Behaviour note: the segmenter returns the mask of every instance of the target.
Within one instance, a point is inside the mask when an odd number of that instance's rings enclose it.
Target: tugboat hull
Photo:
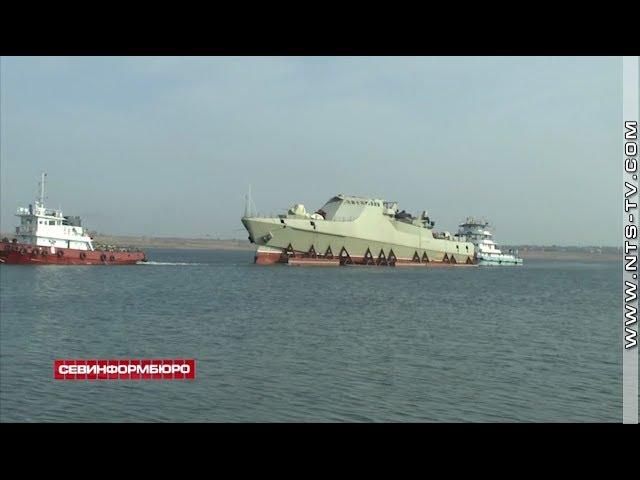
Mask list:
[[[516,266],[523,265],[523,259],[514,257],[510,258],[503,259],[481,258],[478,259],[478,264],[482,266],[482,265],[487,266],[491,265],[492,266]]]
[[[1,242],[0,247],[0,263],[30,265],[129,265],[146,260],[145,252],[127,252],[93,251],[63,248],[45,247],[40,247],[24,244],[8,242]]]

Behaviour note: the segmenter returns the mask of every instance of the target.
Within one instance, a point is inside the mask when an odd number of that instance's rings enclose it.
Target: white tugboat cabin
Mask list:
[[[492,239],[493,235],[490,230],[489,223],[485,220],[481,220],[470,217],[467,217],[466,221],[459,225],[458,233],[455,236],[462,240],[466,240],[474,244],[476,253],[477,260],[480,265],[523,265],[523,259],[519,258],[514,253],[503,253],[497,246]]]
[[[51,252],[55,254],[55,248],[61,248],[90,251],[94,250],[91,238],[81,225],[81,221],[79,217],[64,216],[62,210],[46,208],[44,203],[45,197],[45,181],[46,173],[42,173],[40,185],[40,197],[35,201],[35,205],[31,205],[27,208],[23,207],[18,208],[16,215],[20,218],[20,224],[16,229],[17,242],[21,244],[42,247],[51,247]]]

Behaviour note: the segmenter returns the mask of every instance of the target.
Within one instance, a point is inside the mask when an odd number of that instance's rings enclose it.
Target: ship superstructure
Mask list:
[[[438,233],[433,230],[435,224],[424,210],[416,216],[398,208],[398,203],[377,198],[370,198],[339,194],[332,198],[314,213],[308,213],[303,204],[296,204],[285,213],[274,217],[263,217],[245,214],[241,221],[249,233],[249,240],[257,245],[255,261],[262,264],[275,263],[335,264],[452,266],[474,264],[474,247],[473,243],[453,238],[448,232]]]
[[[19,207],[16,214],[20,219],[20,225],[16,227],[16,238],[18,243],[25,245],[93,251],[94,249],[91,238],[82,226],[79,217],[64,216],[62,210],[46,208],[44,202],[45,176],[43,172],[40,184],[40,197],[36,200],[34,205],[29,204],[28,208]]]
[[[523,265],[523,259],[517,257],[517,252],[504,253],[497,246],[493,239],[493,234],[489,222],[483,219],[477,219],[473,217],[468,217],[465,221],[459,225],[458,233],[455,236],[461,240],[471,241],[475,247],[477,260],[480,265]]]

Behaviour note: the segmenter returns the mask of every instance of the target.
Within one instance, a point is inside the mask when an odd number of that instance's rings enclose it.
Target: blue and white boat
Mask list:
[[[504,253],[500,250],[492,239],[493,235],[489,224],[486,220],[469,217],[459,227],[458,233],[455,236],[461,240],[468,241],[474,244],[476,260],[479,265],[496,265],[500,266],[519,265],[523,265],[523,259],[517,256],[517,251]]]

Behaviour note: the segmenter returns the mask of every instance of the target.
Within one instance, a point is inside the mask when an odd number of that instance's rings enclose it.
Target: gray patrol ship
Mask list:
[[[284,214],[269,218],[258,216],[246,210],[242,222],[249,234],[249,240],[257,245],[255,263],[262,264],[284,263],[302,265],[373,265],[396,266],[475,266],[474,244],[451,236],[448,232],[437,233],[433,230],[434,224],[424,210],[418,218],[398,208],[397,203],[378,199],[349,196],[340,194],[332,198],[313,214],[307,212],[303,204],[296,204]]]

